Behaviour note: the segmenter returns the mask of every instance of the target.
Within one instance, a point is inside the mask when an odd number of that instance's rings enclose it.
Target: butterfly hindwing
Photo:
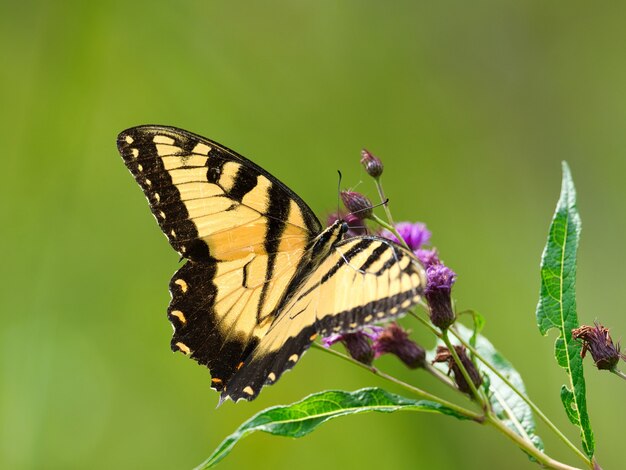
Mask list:
[[[168,317],[175,329],[171,342],[172,350],[181,352],[192,357],[200,364],[209,367],[212,377],[212,387],[219,391],[233,374],[247,351],[255,348],[259,338],[259,333],[255,334],[257,327],[255,314],[249,314],[250,321],[246,325],[242,324],[230,331],[220,327],[220,316],[215,308],[215,302],[219,294],[216,279],[218,263],[202,264],[188,261],[173,277],[169,284],[172,297],[168,311]]]
[[[333,333],[356,331],[365,325],[388,320],[402,315],[419,301],[425,284],[423,268],[411,252],[393,242],[377,237],[369,236],[351,238],[339,243],[309,277],[280,308],[280,313],[244,364],[234,375],[221,395],[237,400],[241,398],[252,399],[259,393],[262,386],[276,381],[284,371],[293,367],[317,335],[327,336]]]
[[[281,267],[270,275],[266,272],[270,256],[252,253],[243,258],[231,261],[199,262],[189,261],[175,274],[170,282],[171,301],[168,310],[168,316],[175,329],[171,343],[173,350],[182,352],[211,369],[213,389],[221,390],[269,328],[275,317],[279,304],[295,272],[304,253],[293,251],[277,253],[273,263]]]

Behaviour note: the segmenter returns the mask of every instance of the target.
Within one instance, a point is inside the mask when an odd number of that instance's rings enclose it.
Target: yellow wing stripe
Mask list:
[[[243,197],[241,202],[242,204],[263,214],[267,213],[269,205],[269,191],[272,185],[271,181],[260,175],[257,178],[257,182],[256,186]],[[304,227],[304,224],[299,227]]]
[[[192,155],[174,156],[162,156],[161,159],[163,163],[164,168],[168,171],[185,168],[201,167],[205,169],[205,176],[206,174],[206,165],[208,160],[208,156],[204,156],[191,154]]]
[[[219,185],[223,190],[227,192],[231,190],[235,184],[235,180],[241,166],[239,163],[234,162],[226,162],[223,166],[221,176],[219,179]]]

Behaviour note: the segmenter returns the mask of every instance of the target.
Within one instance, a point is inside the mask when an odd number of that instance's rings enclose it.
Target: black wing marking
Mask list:
[[[280,181],[251,161],[231,150],[211,140],[174,127],[147,125],[128,129],[119,134],[117,141],[118,149],[125,163],[145,193],[157,222],[175,250],[185,257],[197,261],[209,261],[213,255],[210,251],[210,238],[217,230],[234,228],[253,224],[256,212],[261,223],[271,220],[266,226],[278,233],[268,234],[267,240],[280,239],[281,224],[298,224],[312,238],[321,231],[321,223],[304,201]],[[289,221],[285,216],[291,200],[299,210],[298,216]],[[261,230],[249,244],[266,243],[266,234]],[[251,198],[254,204],[246,205],[244,199],[246,195],[254,196],[253,191],[259,191],[259,197]]]
[[[365,325],[385,321],[402,315],[420,300],[425,284],[425,276],[423,268],[412,253],[391,241],[376,237],[355,237],[340,243],[335,250],[314,272],[280,309],[279,315],[248,357],[243,359],[244,365],[236,372],[222,393],[222,400],[230,398],[234,401],[241,399],[253,400],[264,386],[276,382],[285,371],[292,368],[308,348],[318,334],[326,336],[332,333],[356,331]]]

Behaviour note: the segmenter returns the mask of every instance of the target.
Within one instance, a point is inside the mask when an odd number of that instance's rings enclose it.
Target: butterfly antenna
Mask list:
[[[337,170],[338,174],[338,181],[337,200],[337,213],[339,216],[340,208],[340,200],[341,186],[342,174],[340,170]]]

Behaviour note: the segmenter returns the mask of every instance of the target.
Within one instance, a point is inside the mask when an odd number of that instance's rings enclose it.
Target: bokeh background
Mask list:
[[[296,368],[252,403],[227,404],[216,410],[217,394],[209,389],[209,372],[169,349],[171,329],[165,315],[168,279],[178,266],[177,257],[156,226],[142,194],[117,153],[114,140],[121,129],[147,122],[174,125],[208,136],[255,160],[298,192],[322,218],[336,206],[336,169],[343,170],[345,185],[373,195],[373,187],[359,166],[359,150],[366,146],[386,162],[384,180],[396,219],[427,221],[443,259],[459,273],[454,293],[459,309],[476,308],[487,317],[486,335],[522,372],[531,395],[576,443],[579,438],[562,411],[558,391],[565,378],[552,357],[554,337],[541,338],[533,318],[539,287],[538,265],[560,184],[560,160],[569,160],[577,186],[584,227],[579,258],[579,316],[585,323],[600,318],[618,338],[625,334],[626,230],[626,62],[624,58],[626,3],[514,1],[442,2],[307,1],[221,2],[204,0],[168,2],[106,0],[102,2],[25,0],[0,4],[2,182],[0,186],[2,241],[0,355],[0,467],[8,469],[129,468],[189,468],[201,462],[228,433],[258,410],[328,388],[355,389],[384,382],[318,351],[309,352]],[[537,468],[496,431],[438,415],[364,415],[333,421],[300,441],[255,434],[238,445],[220,468],[426,468],[430,469]],[[607,469],[623,467],[624,382],[596,371],[587,363],[590,414],[596,433],[599,462]],[[394,358],[383,358],[380,367],[436,392],[452,397],[424,374],[404,371]],[[539,423],[538,428],[551,455],[577,465],[575,458]],[[420,327],[407,321],[418,339],[433,346]]]

